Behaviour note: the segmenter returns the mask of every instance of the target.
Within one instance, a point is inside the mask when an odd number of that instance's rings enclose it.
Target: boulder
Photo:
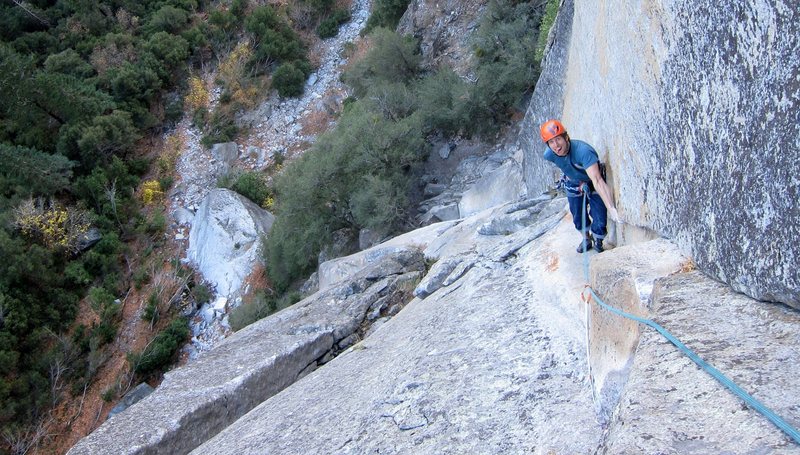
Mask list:
[[[318,268],[319,282],[319,289],[323,290],[335,283],[352,275],[378,261],[385,256],[418,249],[423,249],[431,242],[456,224],[456,222],[443,222],[424,227],[391,239],[377,246],[349,256],[334,259],[321,263]]]
[[[439,148],[438,153],[438,154],[442,160],[447,159],[452,151],[456,146],[456,144],[452,143],[446,143]]]
[[[233,166],[238,157],[238,145],[232,141],[227,143],[220,143],[212,145],[212,157],[218,161],[221,169],[222,173],[227,173]]]
[[[78,251],[86,251],[97,243],[102,239],[102,234],[98,228],[90,228],[84,233],[79,236],[77,246]]]
[[[274,220],[273,215],[237,193],[226,189],[219,188],[210,191],[198,209],[189,236],[188,260],[196,266],[206,281],[214,285],[219,296],[229,296],[238,291],[243,281],[252,271],[253,267],[260,259],[259,251],[262,237],[267,235]]]
[[[358,235],[355,234],[354,230],[345,228],[332,233],[332,243],[324,248],[318,255],[318,263],[321,264],[332,259],[344,256],[355,252],[359,250]]]
[[[515,161],[509,160],[501,166],[480,178],[474,185],[464,192],[458,206],[461,216],[467,216],[508,201],[517,199],[525,194],[525,190],[519,165]]]
[[[150,394],[154,390],[148,383],[141,383],[125,394],[118,404],[113,407],[109,412],[108,417],[109,418],[124,411]]]
[[[492,218],[478,228],[478,232],[483,235],[508,235],[518,231],[529,225],[538,218],[539,213],[547,206],[551,198],[549,196],[545,196],[516,203],[506,209],[504,213]]]
[[[386,236],[372,230],[364,228],[359,231],[358,240],[358,249],[361,251],[372,247],[378,244],[387,237]]]
[[[319,290],[319,276],[317,272],[313,272],[300,288],[299,291],[303,297],[311,295]]]
[[[582,285],[578,281],[562,299],[552,293],[551,284],[574,278],[566,260],[563,268],[549,269],[539,265],[541,257],[548,254],[554,239],[550,236],[527,249],[513,265],[481,260],[452,283],[421,300],[412,300],[397,316],[385,322],[366,339],[259,406],[196,450],[196,454],[285,453],[595,453],[602,444],[605,429],[597,421],[586,377],[586,354],[580,302],[576,301]],[[577,268],[579,260],[570,247],[568,256]],[[480,236],[481,242],[498,242],[496,236]],[[565,232],[573,229],[565,223]]]
[[[439,205],[432,207],[429,211],[430,215],[434,218],[439,221],[447,221],[459,219],[460,217],[459,205],[456,203],[452,203],[444,205]]]
[[[172,216],[175,221],[178,225],[191,225],[194,219],[194,213],[188,209],[184,207],[178,207],[173,211]]]
[[[424,188],[423,193],[424,197],[430,197],[438,195],[442,193],[447,189],[447,185],[432,183],[428,183]]]

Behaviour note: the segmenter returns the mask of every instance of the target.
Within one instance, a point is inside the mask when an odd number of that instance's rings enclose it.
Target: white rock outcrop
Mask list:
[[[189,247],[187,253],[187,259],[196,266],[206,280],[214,285],[218,295],[226,297],[238,292],[245,278],[252,272],[254,264],[260,261],[259,254],[262,237],[267,235],[274,221],[274,216],[242,196],[230,190],[220,188],[210,191],[197,210],[189,236]]]

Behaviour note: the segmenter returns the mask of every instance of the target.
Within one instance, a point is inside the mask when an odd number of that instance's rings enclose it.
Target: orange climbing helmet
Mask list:
[[[566,133],[566,130],[561,122],[553,119],[554,120],[549,120],[542,124],[540,128],[540,133],[542,140],[546,143],[551,139]]]

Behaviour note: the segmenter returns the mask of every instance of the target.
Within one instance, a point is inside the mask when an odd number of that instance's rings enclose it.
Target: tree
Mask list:
[[[0,144],[0,162],[5,163],[0,169],[0,196],[7,198],[17,197],[42,196],[49,197],[69,187],[75,163],[60,155],[50,155],[37,150],[19,146],[13,146],[6,144]]]
[[[136,141],[140,138],[140,134],[134,125],[130,114],[126,111],[116,110],[109,114],[95,117],[90,125],[83,128],[81,136],[76,142],[81,153],[81,161],[87,163],[109,163],[113,155],[126,155],[132,148]]]
[[[245,29],[252,37],[254,52],[253,61],[266,66],[275,61],[284,61],[305,60],[305,48],[299,38],[291,28],[275,11],[271,6],[258,6],[245,20]]]
[[[188,23],[188,15],[186,11],[170,5],[165,5],[151,15],[146,25],[143,29],[146,34],[153,34],[157,32],[166,32],[172,34],[180,32]]]
[[[176,68],[186,60],[189,54],[189,44],[183,37],[162,31],[155,33],[149,37],[147,41],[144,45],[145,49],[150,52],[161,61],[165,63],[171,68]]]
[[[473,41],[473,46],[477,60],[476,76],[477,80],[464,107],[464,117],[470,119],[470,130],[482,134],[491,134],[509,117],[509,111],[525,92],[534,86],[539,70],[535,55],[541,16],[543,11],[543,5],[538,2],[515,3],[507,0],[492,3],[479,28]]]
[[[364,33],[368,33],[374,29],[381,27],[389,29],[395,29],[399,23],[400,19],[408,7],[410,0],[375,0],[372,13],[367,22]]]
[[[59,73],[76,77],[76,78],[83,79],[93,76],[95,72],[91,65],[85,60],[73,49],[67,49],[59,53],[49,55],[44,62],[44,70],[49,73]]]
[[[373,43],[372,48],[363,59],[357,62],[347,71],[343,75],[343,80],[354,89],[356,96],[362,97],[373,83],[377,81],[407,83],[418,75],[421,58],[418,52],[417,44],[412,37],[402,36],[393,31],[383,28],[378,28],[369,36]]]
[[[305,74],[292,63],[288,62],[282,64],[278,67],[273,75],[273,85],[277,90],[280,96],[285,97],[294,97],[302,95],[304,90]]]
[[[422,80],[416,88],[419,112],[422,117],[425,130],[430,131],[438,130],[447,135],[454,135],[467,125],[468,119],[464,107],[469,95],[470,86],[462,80],[450,69],[441,69],[433,75]]]
[[[5,141],[45,151],[52,150],[55,146],[60,128],[72,122],[79,122],[99,114],[113,107],[113,102],[109,96],[99,91],[92,85],[74,76],[55,72],[42,71],[37,69],[32,58],[21,56],[6,46],[0,45],[0,88],[5,95],[0,98],[0,115],[4,120],[2,137]]]

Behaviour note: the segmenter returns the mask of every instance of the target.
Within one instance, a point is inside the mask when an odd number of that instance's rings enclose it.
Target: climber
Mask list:
[[[540,136],[549,148],[544,153],[544,159],[552,162],[563,171],[562,181],[568,197],[569,206],[575,227],[583,236],[577,250],[580,254],[591,248],[598,252],[603,252],[603,240],[607,232],[607,217],[616,222],[620,221],[613,200],[611,191],[605,180],[604,164],[600,163],[598,155],[592,146],[580,140],[571,140],[560,120],[549,120],[540,126]],[[581,208],[584,204],[584,192],[588,195],[587,231],[583,232]]]

